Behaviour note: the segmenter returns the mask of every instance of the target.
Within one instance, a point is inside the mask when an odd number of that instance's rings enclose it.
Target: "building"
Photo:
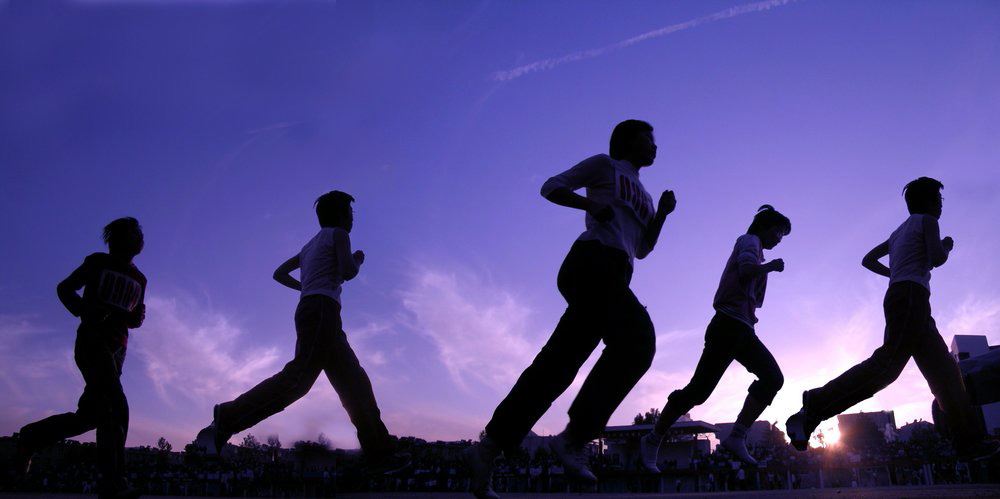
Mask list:
[[[981,407],[981,413],[986,432],[996,436],[1000,436],[1000,345],[989,345],[987,337],[983,335],[954,335],[950,350],[952,354],[959,362],[960,367],[966,380],[966,384],[973,402]]]
[[[915,421],[905,424],[898,429],[898,440],[902,442],[907,442],[917,433],[928,431],[935,431],[935,428],[933,424],[929,422],[921,420],[915,420]]]
[[[847,414],[842,414],[837,417],[841,443],[851,448],[858,449],[877,446],[897,439],[897,429],[893,411],[880,411],[876,412],[863,412]]]
[[[633,492],[629,484],[642,477],[649,477],[653,482],[647,492],[662,492],[667,490],[700,491],[703,487],[697,464],[711,453],[711,444],[708,435],[719,431],[716,426],[702,421],[680,420],[670,427],[670,432],[661,444],[658,454],[658,465],[664,473],[650,477],[641,467],[639,453],[639,439],[652,430],[654,424],[638,424],[606,427],[600,436],[599,444],[605,469],[602,491],[613,492]]]
[[[671,437],[664,439],[659,450],[660,465],[664,467],[687,468],[698,455],[708,455],[711,450],[708,434],[719,432],[717,426],[701,421],[678,421],[671,428]],[[604,455],[611,465],[627,471],[639,470],[639,438],[653,430],[653,424],[640,424],[642,425],[608,426],[601,435],[601,446]]]

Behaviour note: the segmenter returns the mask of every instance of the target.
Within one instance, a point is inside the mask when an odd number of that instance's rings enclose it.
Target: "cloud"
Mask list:
[[[83,382],[76,368],[73,356],[73,344],[75,333],[72,328],[64,331],[43,325],[39,318],[31,316],[0,314],[0,368],[0,399],[4,400],[4,409],[0,413],[0,433],[7,434],[16,431],[23,425],[35,419],[73,408],[82,390]]]
[[[141,339],[135,342],[136,352],[142,359],[144,368],[163,403],[172,406],[194,402],[202,403],[226,400],[275,372],[278,366],[279,354],[275,347],[243,349],[239,340],[245,332],[232,324],[223,314],[202,312],[192,304],[170,298],[150,297],[147,301],[147,320],[142,329]]]
[[[575,52],[556,58],[544,59],[510,69],[496,72],[491,76],[494,81],[509,81],[529,73],[550,69],[563,64],[594,58],[623,49],[635,44],[648,40],[661,37],[708,23],[756,12],[765,11],[791,3],[798,0],[767,0],[729,8],[712,14],[650,31],[607,46]]]
[[[211,409],[214,404],[230,400],[279,371],[286,361],[291,360],[293,352],[254,340],[251,335],[223,313],[205,310],[196,303],[180,299],[154,296],[147,298],[147,321],[130,346],[137,357],[139,366],[151,383],[161,407],[134,412],[130,441],[152,442],[161,434],[176,444],[189,442],[199,427],[211,420]],[[324,432],[336,446],[356,447],[355,430],[341,408],[340,400],[323,373],[304,398],[245,432],[261,436],[280,434],[287,445],[298,439],[313,439]],[[364,366],[383,365],[390,354],[367,347],[372,339],[392,333],[391,323],[371,322],[350,330],[350,341]],[[376,375],[371,376],[375,386],[391,382],[391,378]],[[277,340],[284,345],[292,345],[295,333],[289,330],[289,337]]]
[[[997,330],[1000,325],[1000,297],[979,297],[969,296],[952,311],[947,314],[949,319],[945,322],[946,326],[941,330],[946,339],[953,334],[980,335],[986,335],[996,342],[997,336]]]
[[[485,284],[471,274],[424,268],[414,271],[409,285],[401,292],[403,307],[410,318],[410,326],[431,340],[438,351],[440,359],[448,371],[453,382],[467,391],[472,383],[478,383],[497,391],[508,389],[522,370],[537,352],[539,346],[527,339],[527,319],[532,311],[513,295]]]

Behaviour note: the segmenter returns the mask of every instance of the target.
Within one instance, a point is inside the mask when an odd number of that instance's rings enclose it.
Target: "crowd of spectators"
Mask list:
[[[371,491],[467,491],[470,473],[460,457],[471,441],[429,442],[409,437],[401,440],[412,456],[412,466],[391,474],[369,473],[359,452],[335,449],[321,436],[317,442],[297,442],[290,448],[282,448],[276,438],[263,445],[250,435],[240,446],[228,446],[222,459],[212,458],[190,445],[178,453],[163,439],[157,447],[129,448],[127,458],[127,478],[132,486],[149,495],[257,497],[323,497],[344,492]],[[696,455],[684,466],[665,462],[663,476],[654,476],[626,470],[595,451],[591,463],[604,491],[667,492],[717,491],[886,485],[913,485],[933,483],[957,483],[970,480],[969,472],[956,463],[947,443],[934,433],[916,435],[905,442],[892,442],[861,448],[831,446],[800,454],[791,449],[781,436],[752,445],[751,452],[760,462],[759,468],[745,468],[721,451]],[[5,470],[0,491],[85,493],[95,491],[97,475],[94,444],[66,441],[39,454],[27,477],[15,477]],[[562,468],[543,446],[503,458],[497,463],[494,486],[500,492],[564,492],[575,489],[565,478]],[[13,438],[0,438],[0,457],[9,471],[15,443]]]

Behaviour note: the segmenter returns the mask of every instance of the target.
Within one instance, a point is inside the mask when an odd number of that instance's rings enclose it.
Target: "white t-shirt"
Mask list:
[[[750,278],[740,278],[739,268],[741,264],[762,264],[764,260],[762,250],[762,244],[758,236],[751,234],[744,234],[737,239],[730,257],[726,264],[712,305],[716,310],[742,322],[753,328],[757,320],[754,310],[762,306],[766,289],[767,279],[767,273],[762,273]]]
[[[932,224],[936,229],[938,222],[933,216],[922,214],[911,214],[888,238],[890,265],[890,284],[903,281],[912,281],[920,284],[930,291],[929,283],[931,276],[932,265],[927,250],[927,243],[924,224]]]
[[[613,219],[606,222],[599,222],[588,213],[585,217],[586,229],[577,240],[597,240],[602,244],[625,251],[631,261],[637,254],[644,255],[649,252],[644,237],[645,230],[655,213],[652,198],[640,182],[637,169],[625,160],[616,160],[605,154],[599,154],[586,159],[570,169],[548,179],[541,188],[541,194],[546,197],[557,188],[566,188],[572,191],[582,188],[586,189],[586,198],[610,206],[614,213]]]
[[[325,295],[340,303],[341,286],[344,281],[344,276],[349,269],[356,270],[356,266],[351,251],[349,234],[341,228],[321,228],[319,232],[307,243],[303,247],[299,255],[300,262],[301,292],[302,297],[313,295]]]

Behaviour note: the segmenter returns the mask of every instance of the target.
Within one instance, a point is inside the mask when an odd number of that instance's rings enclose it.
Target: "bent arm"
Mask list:
[[[759,238],[755,237],[743,236],[738,240],[738,244],[736,260],[740,280],[747,280],[770,272],[774,266],[773,262],[764,263],[760,263],[762,250]]]
[[[73,316],[80,317],[84,312],[84,304],[81,296],[77,292],[84,287],[88,270],[87,260],[83,264],[76,269],[66,278],[57,285],[57,295],[64,306]]]
[[[652,252],[656,245],[666,218],[669,214],[673,212],[676,206],[676,197],[672,190],[665,190],[661,195],[657,204],[657,208],[653,218],[644,231],[642,240],[636,256],[637,258],[642,259]]]
[[[590,212],[594,207],[594,203],[585,197],[575,193],[576,190],[592,185],[597,182],[601,175],[610,167],[607,156],[598,155],[586,159],[571,168],[548,179],[542,186],[540,192],[543,197],[554,204],[583,210]]]
[[[334,253],[336,257],[339,273],[345,282],[354,278],[359,272],[360,268],[359,264],[352,254],[350,241],[348,233],[342,230],[335,230],[333,234]]]
[[[944,246],[941,239],[939,225],[935,217],[924,215],[922,222],[927,255],[933,267],[938,267],[944,264],[948,260],[949,252]]]
[[[656,245],[667,215],[666,210],[661,209],[655,214],[653,219],[646,228],[643,234],[643,239],[635,258],[643,259],[652,252]]]
[[[548,201],[558,205],[582,210],[586,211],[590,211],[593,203],[585,197],[578,194],[566,187],[557,187],[544,196]]]
[[[143,285],[143,289],[140,298],[139,302],[133,310],[127,314],[126,323],[128,328],[133,329],[141,327],[144,321],[146,308],[144,303],[145,285]]]
[[[891,277],[890,269],[879,261],[879,259],[889,254],[889,245],[888,241],[885,241],[876,246],[863,257],[862,266],[872,272],[885,277]]]
[[[300,267],[300,262],[299,255],[295,255],[284,262],[274,271],[273,276],[274,280],[283,285],[289,288],[297,291],[301,291],[301,283],[289,274]]]
[[[738,269],[739,275],[741,279],[749,279],[769,272],[772,270],[770,263],[761,264],[755,263],[740,263]]]

